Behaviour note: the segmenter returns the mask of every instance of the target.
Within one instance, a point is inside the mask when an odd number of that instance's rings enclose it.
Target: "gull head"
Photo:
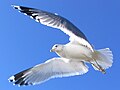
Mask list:
[[[58,52],[62,51],[64,46],[60,44],[55,44],[50,51],[51,52]]]

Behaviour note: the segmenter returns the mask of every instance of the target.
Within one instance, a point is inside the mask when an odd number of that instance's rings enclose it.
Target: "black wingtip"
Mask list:
[[[25,10],[33,9],[34,11],[34,8],[30,8],[28,7],[15,5],[10,5],[15,9],[22,10],[27,11]]]
[[[12,76],[7,80],[10,82],[14,82],[15,81],[15,77],[13,76]]]
[[[26,70],[25,70],[19,73],[14,75],[15,76],[12,76],[8,79],[10,83],[11,81],[13,84],[14,85],[22,86],[26,86],[30,84],[27,82],[25,82],[24,78],[27,76],[24,76],[25,74],[29,69],[28,69]]]
[[[18,9],[21,10],[20,7],[20,6],[15,5],[11,5],[14,9]]]

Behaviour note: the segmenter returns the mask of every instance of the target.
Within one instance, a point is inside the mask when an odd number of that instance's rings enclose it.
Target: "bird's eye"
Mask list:
[[[54,47],[59,47],[57,45]]]

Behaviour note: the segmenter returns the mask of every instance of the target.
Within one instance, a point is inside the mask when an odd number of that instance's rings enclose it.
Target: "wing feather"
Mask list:
[[[39,84],[48,80],[52,78],[59,77],[66,77],[70,76],[79,75],[86,73],[88,70],[87,66],[82,62],[69,62],[69,60],[64,58],[53,58],[49,60],[44,63],[37,65],[31,68],[21,72],[9,78],[9,80],[15,84],[22,85],[32,85]]]
[[[17,9],[21,12],[31,17],[36,20],[36,21],[41,23],[41,24],[49,26],[55,28],[59,29],[70,36],[70,41],[73,43],[77,41],[79,45],[80,44],[81,44],[87,47],[93,51],[93,48],[89,42],[84,34],[74,25],[69,21],[66,19],[56,14],[55,14],[45,11],[32,8],[20,6],[14,6],[16,5],[12,6],[16,9]]]

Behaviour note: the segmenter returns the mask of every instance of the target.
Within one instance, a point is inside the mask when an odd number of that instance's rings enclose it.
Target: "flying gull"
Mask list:
[[[52,47],[51,52],[55,52],[59,57],[55,57],[46,61],[45,63],[39,64],[33,67],[23,71],[17,74],[10,77],[9,80],[9,81],[19,85],[19,86],[26,85],[33,85],[42,83],[52,78],[61,77],[66,77],[71,76],[84,74],[88,72],[88,66],[84,63],[90,63],[93,67],[94,69],[103,72],[101,73],[105,73],[105,69],[106,69],[112,66],[113,61],[113,57],[112,53],[109,48],[102,49],[98,50],[95,50],[89,42],[85,35],[74,25],[71,22],[64,18],[56,14],[51,13],[46,11],[40,10],[33,8],[26,7],[13,5],[14,8],[19,10],[22,13],[29,16],[33,19],[42,24],[45,25],[55,28],[59,29],[71,37],[69,38],[70,42],[64,45],[58,44],[56,44]]]

